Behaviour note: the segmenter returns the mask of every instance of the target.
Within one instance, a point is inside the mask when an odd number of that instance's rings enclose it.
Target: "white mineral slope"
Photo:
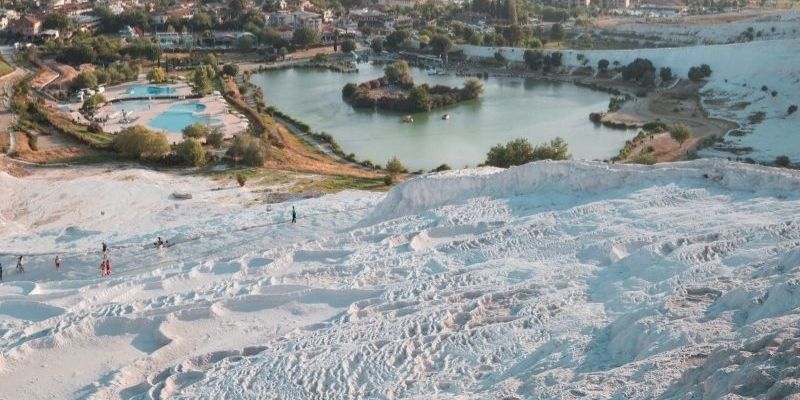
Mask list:
[[[726,136],[726,147],[742,149],[740,155],[762,161],[772,162],[779,155],[787,155],[793,160],[800,159],[800,140],[796,140],[800,119],[800,111],[788,116],[788,110],[791,105],[800,105],[800,39],[768,40],[736,44],[626,50],[563,50],[565,65],[578,67],[583,62],[577,58],[580,53],[594,67],[600,59],[627,64],[637,58],[646,58],[652,61],[656,68],[669,67],[676,76],[686,79],[689,68],[707,63],[714,71],[700,94],[711,116],[737,121],[741,126],[744,136]],[[525,49],[484,47],[464,45],[458,47],[470,56],[491,57],[500,49],[508,60],[522,61]],[[702,152],[703,156],[736,157],[730,152],[712,149]],[[758,112],[765,112],[765,121],[755,124],[750,123],[747,117]]]
[[[0,398],[184,398],[188,399],[491,398],[527,399],[610,398],[783,398],[800,394],[800,173],[719,161],[704,160],[653,166],[615,166],[586,162],[541,162],[510,169],[470,169],[414,178],[384,195],[354,192],[295,202],[302,218],[293,226],[273,210],[237,197],[247,191],[209,192],[214,201],[186,203],[198,213],[164,207],[164,198],[138,204],[137,212],[160,212],[175,233],[203,227],[201,237],[152,254],[125,247],[111,252],[120,267],[105,281],[94,276],[93,255],[79,255],[60,279],[53,277],[50,256],[32,257],[30,272],[0,286]],[[146,221],[101,232],[131,242],[151,229]],[[135,187],[186,180],[143,172],[126,184]],[[237,231],[258,219],[274,221],[269,227]],[[85,195],[77,207],[92,207],[92,196]],[[33,227],[32,212],[16,217]],[[22,233],[35,242],[37,227]],[[213,224],[225,234],[213,235]]]

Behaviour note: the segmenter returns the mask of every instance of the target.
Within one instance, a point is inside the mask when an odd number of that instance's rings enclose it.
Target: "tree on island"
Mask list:
[[[311,46],[318,44],[320,41],[320,36],[318,32],[308,27],[303,27],[294,31],[293,35],[292,40],[294,44],[305,49]]]
[[[410,81],[413,85],[413,81],[410,75],[408,62],[401,60],[387,65],[384,69],[384,75],[388,82],[392,84],[406,84]]]
[[[679,143],[679,148],[682,147],[683,143],[693,137],[693,132],[685,125],[679,123],[672,126],[669,133],[671,137]]]
[[[464,84],[462,89],[465,98],[469,99],[473,99],[479,97],[484,91],[484,87],[482,83],[476,79],[468,79]]]

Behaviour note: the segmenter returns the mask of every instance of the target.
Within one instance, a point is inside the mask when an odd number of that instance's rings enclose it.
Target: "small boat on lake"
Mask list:
[[[403,122],[406,123],[413,123],[413,117],[410,115],[405,115],[407,116],[403,117]]]
[[[450,119],[450,115],[449,114],[445,114],[441,116],[441,119],[444,120],[448,120]]]

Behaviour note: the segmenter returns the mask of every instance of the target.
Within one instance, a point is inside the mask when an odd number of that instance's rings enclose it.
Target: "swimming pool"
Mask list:
[[[153,118],[147,125],[154,129],[167,131],[173,133],[181,133],[182,128],[195,123],[201,123],[211,125],[216,125],[220,123],[218,119],[205,115],[198,115],[206,109],[205,105],[194,102],[189,103],[181,103],[172,105],[169,109]]]
[[[131,87],[126,90],[126,95],[131,97],[146,96],[162,96],[174,94],[176,92],[175,88],[168,86],[144,85],[137,85]]]

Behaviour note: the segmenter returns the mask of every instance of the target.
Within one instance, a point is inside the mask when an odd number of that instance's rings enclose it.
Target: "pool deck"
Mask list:
[[[220,126],[225,137],[229,138],[247,129],[248,121],[246,117],[228,105],[224,98],[217,93],[200,98],[185,100],[164,99],[158,100],[157,96],[150,100],[138,100],[137,103],[145,102],[149,103],[147,109],[135,109],[131,103],[133,109],[126,112],[128,120],[124,121],[121,110],[125,110],[126,101],[113,104],[108,103],[97,111],[96,116],[102,118],[108,118],[107,122],[103,123],[103,128],[105,132],[115,133],[127,127],[135,125],[142,125],[165,133],[170,141],[176,143],[182,140],[181,132],[171,132],[160,129],[155,129],[149,126],[150,121],[170,109],[173,105],[195,103],[204,105],[205,109],[196,114],[201,121],[207,116],[215,120],[212,126]],[[126,96],[127,91],[131,86],[147,85],[147,81],[140,81],[112,87],[106,89],[106,99],[112,99]],[[172,85],[176,89],[175,93],[169,95],[191,95],[191,88],[184,83]]]

